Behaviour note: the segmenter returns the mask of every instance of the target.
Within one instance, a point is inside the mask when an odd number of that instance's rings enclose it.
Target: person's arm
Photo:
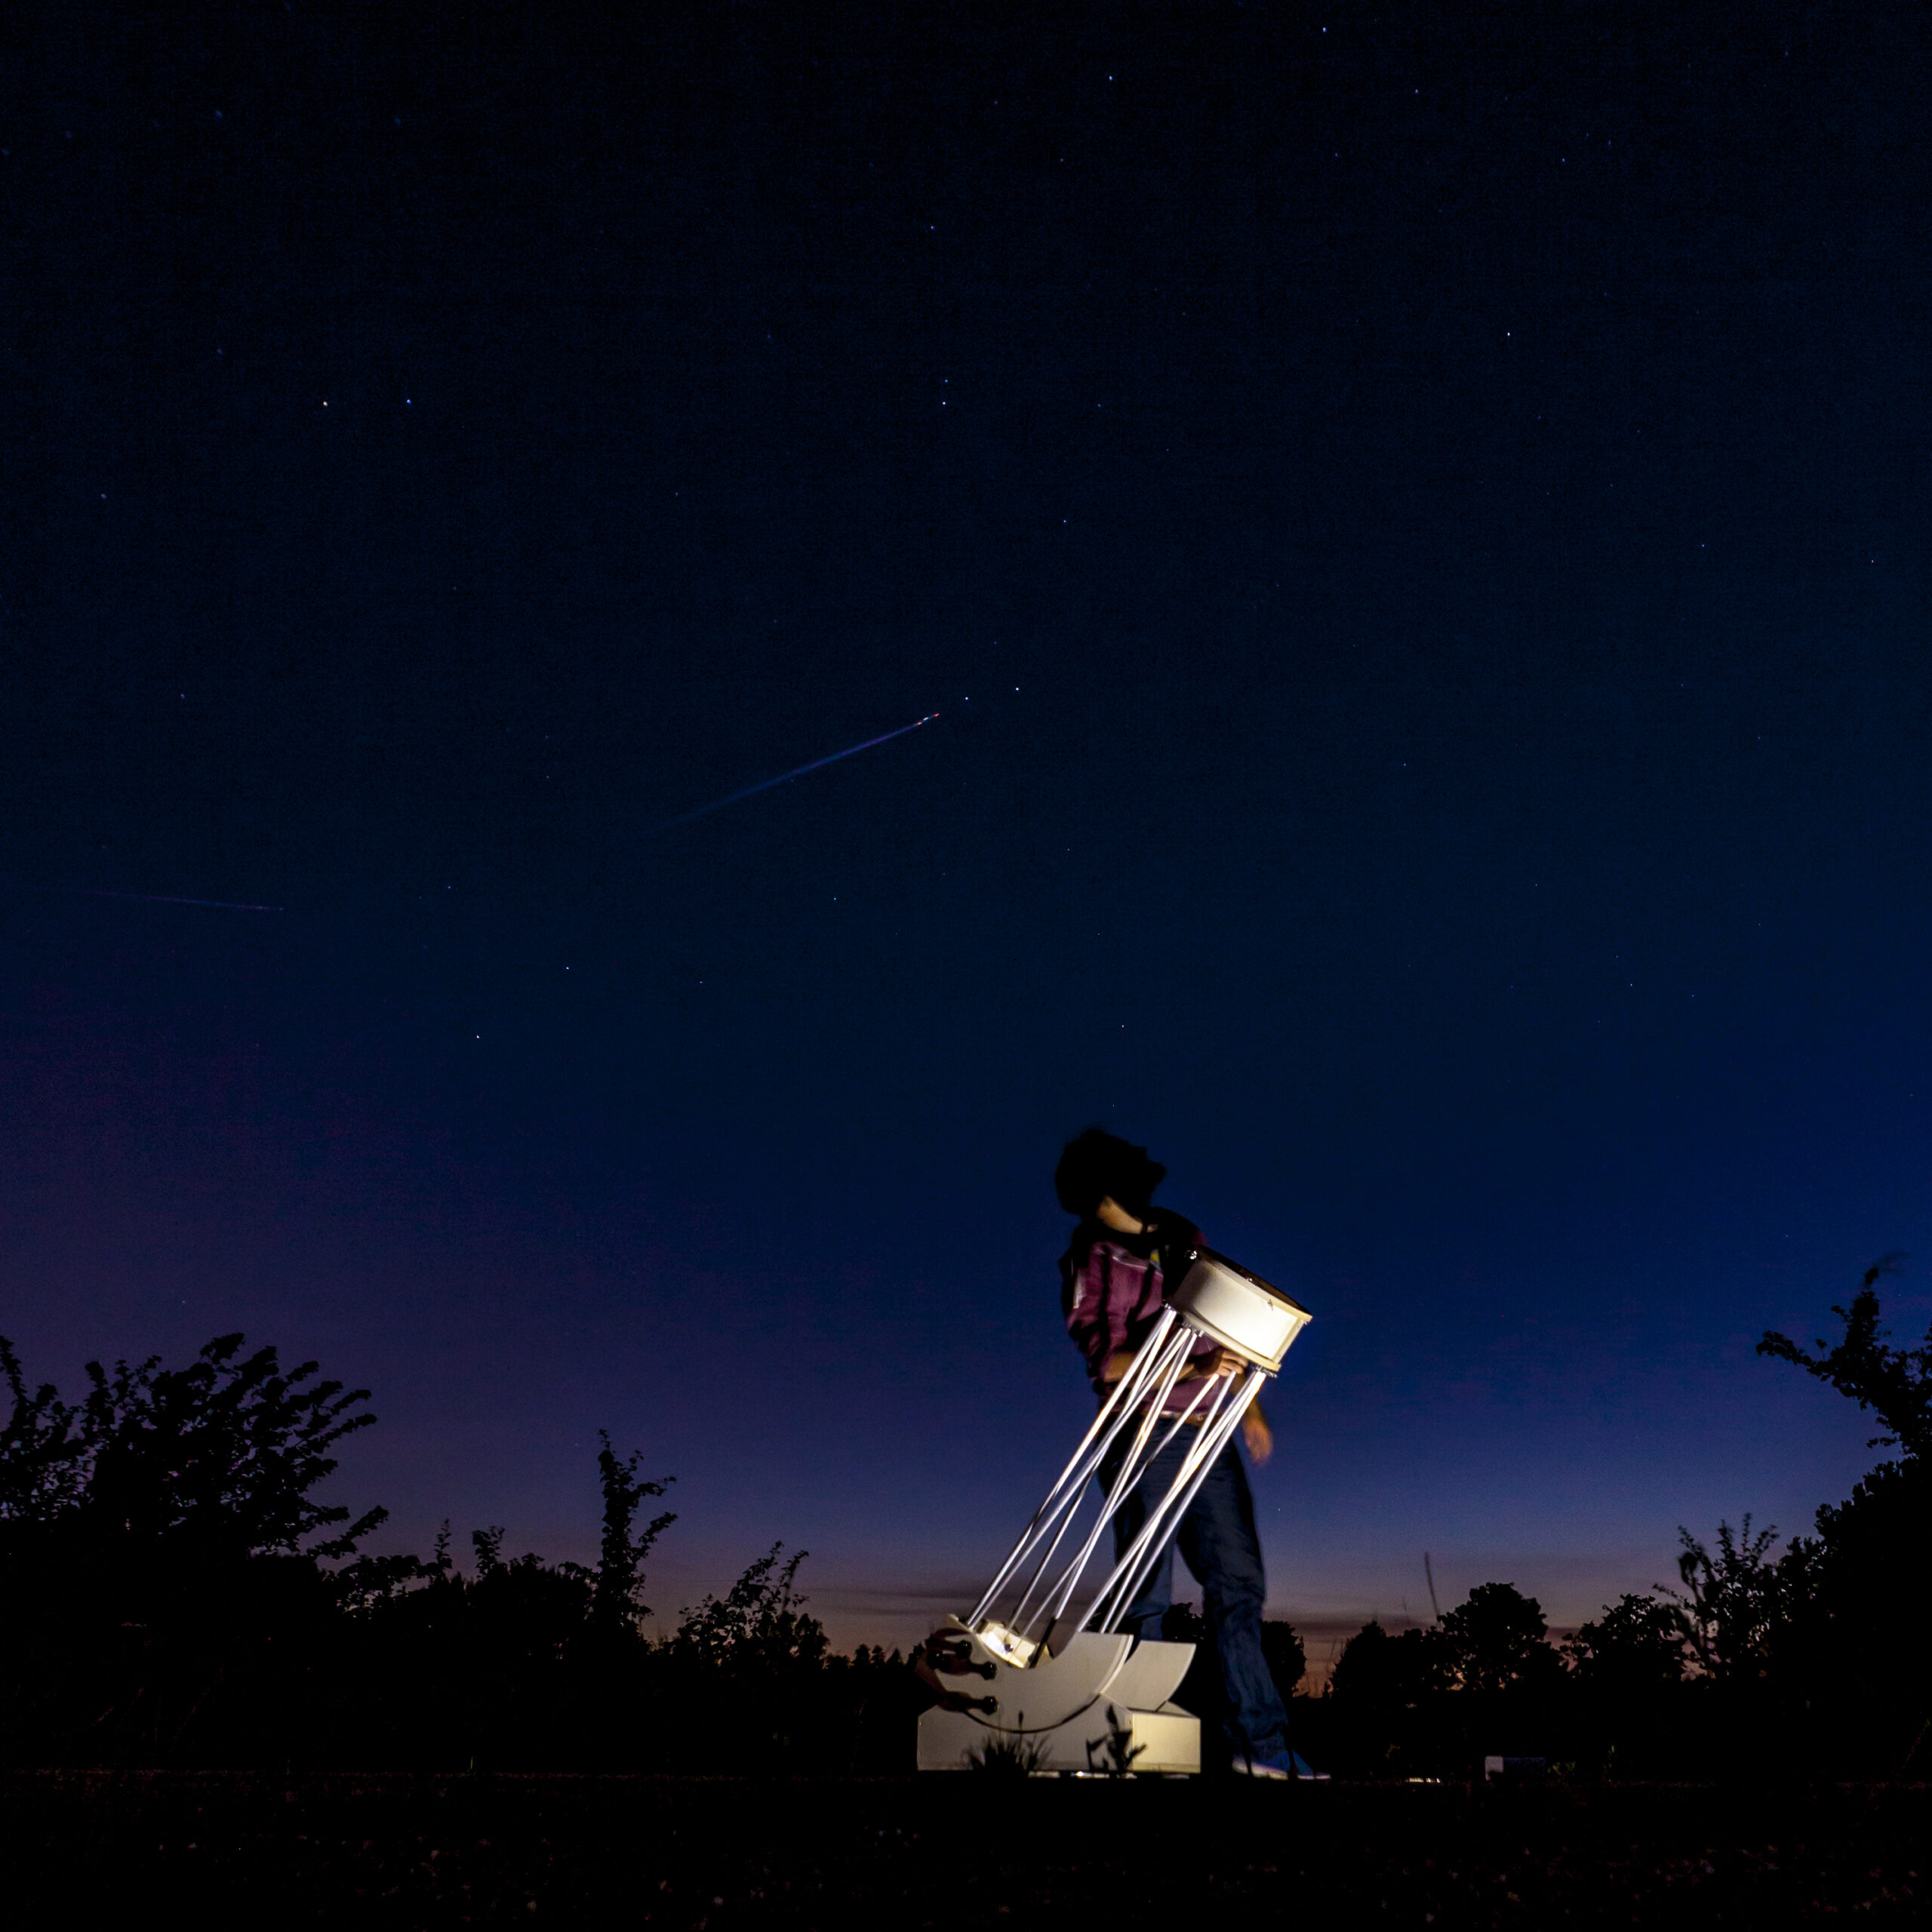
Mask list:
[[[1244,1416],[1241,1426],[1244,1439],[1253,1462],[1258,1466],[1267,1462],[1272,1451],[1273,1438],[1258,1395]]]
[[[1106,1263],[1104,1256],[1091,1246],[1076,1258],[1071,1252],[1062,1265],[1069,1270],[1065,1284],[1066,1322],[1069,1335],[1088,1364],[1089,1374],[1094,1374],[1094,1364],[1103,1354],[1111,1336]]]

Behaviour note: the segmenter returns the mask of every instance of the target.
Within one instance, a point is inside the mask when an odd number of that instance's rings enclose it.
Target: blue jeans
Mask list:
[[[1235,1753],[1259,1758],[1275,1756],[1287,1749],[1287,1714],[1263,1652],[1260,1634],[1266,1588],[1251,1491],[1238,1451],[1232,1443],[1215,1462],[1118,1626],[1137,1638],[1159,1639],[1162,1617],[1171,1602],[1174,1549],[1177,1542],[1188,1568],[1201,1589],[1224,1692],[1224,1729]],[[1116,1560],[1123,1554],[1152,1509],[1168,1492],[1195,1432],[1189,1426],[1157,1457],[1123,1503],[1114,1523]],[[1116,1440],[1099,1473],[1109,1487],[1127,1448],[1130,1429]]]

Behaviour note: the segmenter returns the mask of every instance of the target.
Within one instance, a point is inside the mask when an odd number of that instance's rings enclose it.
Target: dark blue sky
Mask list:
[[[8,509],[0,530],[8,755],[0,771],[0,1327],[63,1383],[88,1354],[178,1353],[235,1326],[376,1391],[339,1482],[420,1549],[445,1515],[561,1557],[594,1543],[595,1428],[679,1478],[652,1600],[673,1610],[783,1537],[837,1636],[898,1638],[971,1595],[1070,1445],[1088,1398],[1057,1312],[1059,1140],[1095,1118],[1153,1145],[1174,1204],[1316,1312],[1272,1398],[1281,1447],[1257,1482],[1275,1608],[1327,1635],[1422,1605],[1424,1548],[1447,1597],[1506,1577],[1567,1621],[1669,1574],[1676,1530],[1751,1511],[1795,1531],[1866,1466],[1860,1417],[1750,1347],[1767,1325],[1811,1335],[1875,1254],[1927,1245],[1928,828],[1927,41],[1914,8],[1522,7],[1457,25],[1438,7],[1042,9],[1002,39],[964,12],[739,5],[589,24],[565,8],[204,9],[30,12],[5,107]],[[669,818],[936,709],[931,727],[659,836]],[[77,896],[68,887],[274,903],[269,915]],[[1921,1263],[1887,1295],[1901,1327],[1932,1314]]]

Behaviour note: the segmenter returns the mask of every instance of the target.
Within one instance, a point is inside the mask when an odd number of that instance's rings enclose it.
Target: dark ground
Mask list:
[[[803,1783],[620,1778],[47,1773],[0,1777],[0,1888],[9,1924],[24,1928],[187,1910],[197,1925],[337,1923],[358,1927],[544,1923],[666,1927],[955,1927],[1038,1923],[1173,1927],[1208,1911],[1235,1925],[1291,1920],[1299,1926],[1721,1925],[1923,1922],[1932,1857],[1932,1790],[1927,1787],[1500,1789],[1012,1782],[974,1777]]]

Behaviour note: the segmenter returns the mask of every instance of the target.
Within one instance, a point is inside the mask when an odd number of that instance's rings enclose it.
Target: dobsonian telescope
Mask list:
[[[1290,1297],[1221,1255],[1198,1245],[1176,1257],[1173,1287],[1152,1330],[977,1605],[928,1638],[918,1668],[941,1701],[919,1720],[918,1761],[921,1770],[961,1770],[999,1743],[1039,1773],[1189,1775],[1200,1770],[1199,1720],[1171,1701],[1194,1656],[1192,1644],[1134,1640],[1118,1628],[1207,1475],[1310,1315]],[[1184,1429],[1196,1433],[1168,1490],[1091,1595],[1080,1596],[1079,1584],[1103,1536],[1155,1457]],[[1164,1413],[1189,1359],[1204,1336],[1247,1366],[1199,1381],[1178,1413]],[[1088,1506],[1088,1484],[1123,1435],[1128,1448],[1094,1510]]]

